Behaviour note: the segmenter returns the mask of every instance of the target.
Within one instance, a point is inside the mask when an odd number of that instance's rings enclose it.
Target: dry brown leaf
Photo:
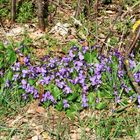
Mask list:
[[[75,39],[75,36],[73,35],[69,35],[67,38],[68,40]]]
[[[27,111],[28,114],[35,114],[36,112],[37,106],[38,108],[39,101],[37,100],[32,103],[30,105]]]
[[[45,109],[42,107],[38,106],[36,109],[36,112],[40,114],[45,114],[46,113],[46,109]]]
[[[34,134],[38,135],[38,136],[44,131],[43,126],[44,125],[41,125],[35,124],[34,129]]]
[[[44,95],[44,88],[42,84],[39,84],[39,98],[41,101],[42,98],[43,93]]]
[[[22,56],[18,56],[18,60],[20,63],[20,65],[24,65],[25,64],[24,59],[24,57]]]
[[[48,132],[44,132],[43,131],[42,136],[45,140],[51,140],[50,136],[49,136]]]
[[[12,137],[11,140],[21,140],[20,136],[16,136],[16,135]]]
[[[84,42],[83,40],[80,44],[83,46],[88,46],[88,42],[85,40]]]
[[[22,121],[22,118],[25,116],[18,115],[14,120],[10,120],[9,123],[9,127],[12,127],[20,121]]]
[[[41,30],[38,30],[29,34],[29,37],[34,40],[40,39],[44,34]]]
[[[46,55],[47,49],[44,49],[36,48],[34,49],[33,50],[34,54],[35,52],[36,57],[40,58]]]

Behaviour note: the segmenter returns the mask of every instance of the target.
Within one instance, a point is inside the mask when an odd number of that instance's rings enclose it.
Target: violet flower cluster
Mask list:
[[[118,103],[121,101],[121,97],[119,93],[119,89],[124,89],[125,94],[129,94],[132,89],[129,84],[126,84],[124,78],[126,77],[126,73],[124,68],[123,59],[122,55],[118,51],[110,52],[109,57],[101,56],[96,56],[95,60],[99,61],[89,63],[87,60],[86,55],[92,55],[89,57],[93,57],[92,54],[96,48],[95,46],[91,49],[88,47],[82,47],[81,49],[76,46],[74,46],[69,50],[68,54],[61,58],[46,56],[43,58],[40,64],[33,64],[29,56],[24,58],[24,64],[20,64],[20,62],[16,62],[12,67],[14,74],[12,80],[17,82],[20,84],[20,88],[24,91],[22,95],[23,99],[27,100],[30,94],[36,99],[39,98],[41,103],[48,102],[48,100],[52,104],[57,105],[58,102],[62,100],[63,106],[65,109],[69,108],[73,101],[70,101],[68,97],[77,93],[81,98],[76,102],[80,102],[82,107],[89,107],[88,100],[88,93],[95,91],[100,90],[102,84],[111,82],[113,83],[111,88],[112,90],[112,96],[114,96],[115,102]],[[49,88],[48,90],[49,85],[53,85],[57,87],[61,93],[62,91],[61,97],[54,96],[54,93]],[[140,70],[134,74],[135,82],[140,83]],[[130,59],[130,69],[134,69],[136,65],[135,59]],[[116,71],[115,75],[120,82],[120,86],[117,85],[116,81],[112,82],[114,77],[113,73],[115,69]],[[40,93],[39,85],[43,85],[43,93]],[[117,68],[113,58],[115,57],[117,64],[118,62]],[[110,77],[104,76],[107,73],[109,73]],[[77,85],[79,89],[76,89]],[[40,100],[40,94],[42,95]]]

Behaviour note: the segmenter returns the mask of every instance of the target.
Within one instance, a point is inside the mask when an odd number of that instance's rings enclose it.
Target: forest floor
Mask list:
[[[100,110],[86,109],[78,113],[75,118],[71,119],[66,116],[65,112],[60,112],[53,108],[52,106],[46,109],[38,105],[38,101],[34,101],[29,103],[24,106],[20,104],[15,101],[11,101],[8,106],[13,106],[13,108],[0,106],[0,114],[4,113],[0,117],[0,140],[62,140],[100,140],[104,139],[111,140],[130,140],[134,139],[139,140],[140,138],[140,111],[135,104],[114,115],[111,110]],[[79,39],[81,38],[86,40],[80,45],[87,45],[91,46],[95,44],[101,45],[101,46],[105,43],[106,48],[115,47],[120,47],[123,43],[123,36],[128,28],[132,26],[137,19],[140,13],[139,8],[135,8],[134,5],[128,6],[123,12],[122,16],[118,16],[118,5],[115,3],[108,5],[99,5],[98,10],[98,16],[91,15],[89,19],[81,15],[78,20],[74,17],[75,11],[72,7],[72,3],[68,1],[65,3],[58,7],[55,16],[51,17],[53,22],[48,25],[45,32],[40,31],[37,26],[37,20],[35,17],[33,22],[27,23],[17,23],[11,24],[9,20],[4,20],[3,24],[0,28],[0,41],[3,41],[5,43],[12,42],[17,48],[20,44],[24,44],[29,47],[32,51],[34,57],[39,58],[51,53],[54,57],[54,55],[62,57],[72,45],[80,44]],[[105,42],[107,34],[110,34],[107,42]],[[132,37],[128,36],[128,40]],[[134,8],[136,13],[133,13]],[[115,25],[113,26],[114,21]]]

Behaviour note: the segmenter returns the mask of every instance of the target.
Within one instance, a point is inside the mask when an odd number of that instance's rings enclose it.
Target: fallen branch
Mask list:
[[[137,28],[139,28],[136,35],[132,37],[134,38],[131,40],[133,40],[130,46],[130,48],[127,53],[127,55],[129,55],[135,47],[138,40],[139,40],[140,36],[140,26]]]
[[[130,66],[128,57],[125,57],[124,62],[127,72],[129,78],[133,86],[135,91],[140,95],[140,86],[138,84],[135,80],[133,75],[130,69]]]
[[[135,81],[134,77],[130,69],[129,59],[129,55],[133,49],[137,47],[135,47],[136,45],[136,44],[140,37],[140,27],[139,25],[136,35],[134,35],[132,43],[131,43],[129,48],[131,48],[127,51],[126,51],[124,59],[124,63],[127,71],[128,76],[133,86],[135,91],[140,95],[140,88],[139,84]]]

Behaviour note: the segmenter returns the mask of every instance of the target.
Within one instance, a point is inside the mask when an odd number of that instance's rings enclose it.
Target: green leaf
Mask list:
[[[31,79],[28,80],[30,81],[28,81],[31,86],[33,86],[35,84],[35,80]]]
[[[0,60],[0,70],[4,65],[3,60]]]
[[[73,101],[77,99],[79,95],[78,93],[74,93],[70,94],[67,98],[68,101]]]
[[[4,49],[4,45],[1,41],[0,43],[0,50],[3,50]]]
[[[51,103],[50,101],[47,101],[43,103],[43,106],[47,108],[48,107],[52,104]]]
[[[87,97],[88,99],[89,106],[91,106],[92,107],[95,102],[96,98],[96,97],[95,93],[91,92],[90,92]]]
[[[61,111],[63,108],[63,103],[64,102],[60,101],[55,105],[57,106],[55,106],[58,111]]]
[[[12,80],[13,75],[12,71],[9,70],[7,74],[6,79],[11,80]]]
[[[77,113],[75,110],[68,109],[67,111],[66,109],[66,114],[70,119],[74,119]]]
[[[77,111],[75,112],[82,110],[83,109],[81,105],[81,103],[75,103],[71,105],[70,108],[72,110]]]
[[[9,47],[6,52],[7,57],[6,55],[7,58],[6,59],[9,64],[11,64],[15,62],[17,58],[16,59],[16,54],[14,50],[13,49],[9,49]]]
[[[104,97],[105,97],[105,93],[98,91],[97,94],[98,98],[100,99]]]
[[[101,110],[106,108],[107,104],[105,102],[101,102],[96,105],[96,109]]]
[[[60,89],[56,86],[52,85],[54,86],[52,92],[53,96],[57,101],[57,99],[60,100],[60,97],[62,96],[60,96],[62,93]]]
[[[92,52],[94,51],[90,52],[86,52],[86,54],[84,56],[85,61],[87,61],[89,63],[94,63],[92,62],[96,63],[100,63],[99,62],[97,58],[97,54],[96,51]]]

